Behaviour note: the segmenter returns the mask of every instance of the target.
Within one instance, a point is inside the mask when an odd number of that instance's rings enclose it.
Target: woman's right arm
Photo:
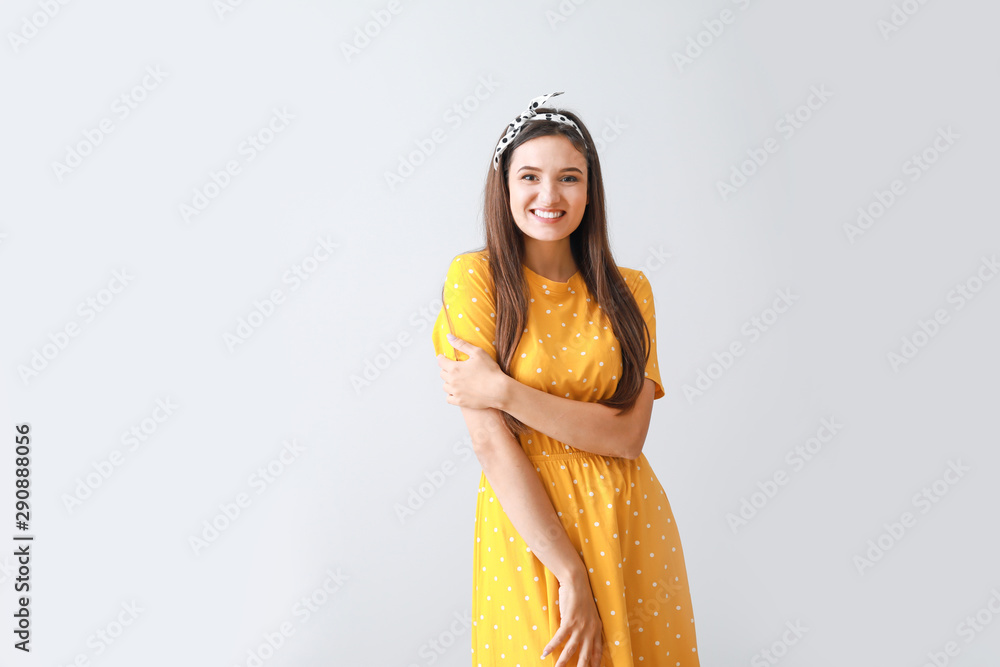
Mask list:
[[[585,565],[566,533],[540,480],[522,448],[506,428],[497,409],[475,409],[462,407],[462,413],[470,432],[474,450],[502,508],[521,537],[531,550],[562,584],[575,580],[589,582]]]
[[[564,529],[529,459],[516,440],[506,428],[499,412],[495,408],[475,409],[462,407],[462,411],[472,437],[473,448],[504,512],[528,547],[558,580],[559,627],[544,648],[541,660],[561,646],[557,667],[568,667],[570,661],[589,666],[600,663],[603,647],[603,626],[595,601],[587,569]]]
[[[566,667],[570,658],[578,652],[586,664],[599,663],[603,642],[601,621],[590,584],[587,568],[563,527],[537,473],[517,440],[507,429],[499,411],[494,409],[461,408],[472,439],[473,448],[498,501],[514,528],[527,546],[559,582],[559,629],[544,648],[548,654],[565,643],[555,667]],[[445,335],[448,331],[488,352],[495,362],[495,302],[491,293],[487,262],[469,255],[459,255],[450,265],[442,291],[442,307],[432,331],[435,355],[443,354],[457,361],[460,353],[448,343]]]
[[[603,627],[586,567],[562,526],[542,483],[520,445],[504,424],[503,419],[495,408],[484,409],[461,408],[472,437],[472,447],[501,506],[522,539],[559,582],[559,628],[545,646],[542,660],[562,645],[556,667],[568,667],[571,661],[590,666],[600,663],[603,648]]]

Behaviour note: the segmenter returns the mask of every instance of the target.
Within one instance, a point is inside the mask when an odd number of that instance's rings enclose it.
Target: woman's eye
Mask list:
[[[571,179],[571,182],[577,182],[579,179],[575,176],[567,176],[563,178],[566,179]],[[531,178],[535,178],[535,175],[531,174],[524,174],[526,175],[522,176],[522,180],[530,177]]]

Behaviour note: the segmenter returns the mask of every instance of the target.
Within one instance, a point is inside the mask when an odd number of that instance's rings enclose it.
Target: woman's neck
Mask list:
[[[523,263],[536,274],[557,282],[567,282],[578,270],[567,239],[565,243],[548,242],[543,245],[526,243],[525,252]]]

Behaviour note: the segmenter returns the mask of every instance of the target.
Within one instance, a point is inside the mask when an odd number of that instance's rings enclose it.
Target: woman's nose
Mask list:
[[[539,200],[544,206],[548,206],[558,200],[558,195],[555,184],[550,182],[548,183],[542,183],[540,187]]]

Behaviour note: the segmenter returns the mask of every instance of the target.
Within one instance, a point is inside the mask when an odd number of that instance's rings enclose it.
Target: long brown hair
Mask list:
[[[570,244],[573,257],[587,288],[610,322],[621,354],[622,372],[613,396],[596,402],[619,409],[619,415],[632,409],[644,384],[644,371],[650,348],[650,333],[633,295],[613,258],[608,239],[604,189],[598,154],[589,130],[578,116],[568,110],[538,107],[535,114],[556,113],[572,119],[583,133],[585,140],[569,125],[553,121],[535,120],[527,122],[501,155],[498,170],[494,170],[491,152],[484,192],[485,247],[468,252],[487,251],[491,288],[495,302],[497,363],[508,376],[514,355],[526,323],[529,292],[523,273],[524,239],[511,211],[508,173],[511,156],[519,145],[537,137],[549,135],[563,135],[586,157],[588,200],[580,225],[570,234]],[[508,413],[501,411],[506,426],[515,438],[533,430]]]

